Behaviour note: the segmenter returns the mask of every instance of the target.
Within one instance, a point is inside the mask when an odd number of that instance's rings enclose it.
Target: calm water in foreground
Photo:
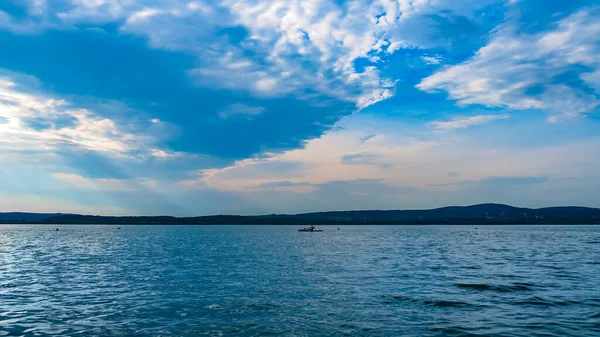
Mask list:
[[[52,226],[19,226],[1,225],[0,230],[0,335],[121,336],[455,336],[600,336],[600,226],[364,226],[326,227],[323,233],[299,233],[296,226],[120,226],[57,226]]]

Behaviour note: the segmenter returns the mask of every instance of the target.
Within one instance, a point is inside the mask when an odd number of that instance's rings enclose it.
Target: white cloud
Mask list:
[[[93,111],[72,106],[69,101],[51,96],[35,91],[35,79],[11,72],[1,71],[0,76],[0,116],[8,122],[0,124],[0,149],[4,151],[36,151],[53,152],[62,150],[66,146],[73,146],[83,149],[114,155],[128,155],[132,152],[147,152],[156,139],[149,135],[133,133],[126,131],[113,120],[109,118],[100,116]]]
[[[473,6],[456,5],[454,1],[391,1],[387,0],[367,1],[353,1],[340,5],[330,0],[270,0],[266,1],[225,1],[235,22],[249,29],[251,38],[267,51],[266,61],[272,65],[266,69],[272,76],[277,77],[287,69],[300,78],[296,90],[304,88],[316,88],[323,94],[350,101],[356,102],[358,108],[362,108],[386,99],[394,95],[395,80],[383,77],[376,66],[366,67],[361,71],[355,70],[354,63],[357,59],[364,58],[377,62],[381,59],[377,55],[389,54],[403,47],[418,46],[418,41],[412,40],[408,28],[416,20],[420,20],[429,14],[449,11],[470,16],[476,9],[496,1],[468,1]],[[303,66],[307,61],[310,65],[309,69]]]
[[[440,64],[442,60],[440,57],[432,56],[422,56],[421,59],[428,65],[435,65]]]
[[[600,67],[595,70],[595,71],[582,74],[581,77],[582,80],[587,83],[590,87],[594,88],[597,94],[600,95]]]
[[[505,119],[511,117],[505,114],[503,115],[480,115],[465,117],[455,117],[448,121],[436,121],[431,123],[432,127],[437,130],[448,130],[468,128],[472,126],[488,123],[494,121]]]
[[[154,157],[158,159],[169,159],[184,155],[182,153],[174,152],[167,151],[159,149],[150,149],[150,154]]]
[[[236,115],[244,115],[248,118],[258,115],[264,112],[266,108],[258,106],[251,106],[243,104],[237,103],[238,104],[233,104],[226,109],[220,112],[220,117],[224,119],[232,117]]]
[[[415,37],[414,25],[432,30],[431,14],[453,13],[470,17],[478,10],[492,3],[501,3],[506,0],[470,0],[458,2],[451,0],[424,1],[386,0],[359,0],[342,3],[334,0],[230,0],[219,2],[210,1],[166,0],[138,1],[134,0],[68,0],[58,6],[39,1],[29,7],[36,20],[30,20],[43,28],[64,26],[69,27],[79,23],[121,22],[121,33],[143,36],[148,40],[151,47],[186,52],[197,55],[199,66],[189,72],[202,85],[248,91],[258,96],[269,97],[294,94],[303,99],[310,99],[318,95],[354,103],[359,109],[386,99],[394,95],[396,79],[383,77],[378,66],[382,57],[403,48],[435,46],[437,42],[433,36]],[[222,28],[243,27],[249,35],[241,41],[232,41],[220,33]],[[357,70],[354,66],[355,61],[364,58],[376,64]],[[0,16],[0,25],[14,25],[11,18]]]
[[[422,81],[417,87],[422,90],[432,92],[440,90],[447,91],[451,99],[457,100],[460,105],[475,104],[497,107],[506,107],[517,110],[532,109],[542,109],[554,115],[554,119],[571,118],[594,111],[600,104],[600,98],[575,86],[563,84],[554,80],[557,76],[566,74],[571,66],[582,66],[591,68],[593,72],[583,72],[579,78],[589,86],[598,90],[597,73],[600,69],[600,8],[586,8],[559,21],[554,30],[547,31],[532,35],[518,33],[510,26],[501,27],[486,46],[480,49],[473,58],[461,64],[445,68]]]
[[[141,5],[137,4],[137,1],[125,0],[70,0],[71,4],[71,8],[67,11],[56,13],[52,13],[64,20],[77,22],[82,21],[103,22],[109,20],[113,20],[121,18],[129,13],[135,8],[139,8],[141,11]]]
[[[147,20],[154,16],[159,15],[163,13],[161,10],[151,8],[147,8],[136,12],[129,16],[126,23],[129,24],[133,24],[138,23],[141,21]]]

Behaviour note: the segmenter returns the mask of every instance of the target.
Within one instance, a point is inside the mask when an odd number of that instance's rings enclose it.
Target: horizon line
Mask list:
[[[297,213],[275,213],[247,215],[237,214],[216,214],[200,215],[184,216],[168,215],[164,214],[160,215],[112,215],[90,214],[79,213],[59,212],[40,212],[18,211],[0,211],[0,215],[5,214],[25,214],[48,215],[69,215],[82,216],[105,217],[160,217],[183,218],[217,217],[222,216],[256,217],[267,216],[294,216],[308,214],[328,213],[347,212],[382,212],[405,211],[429,211],[453,207],[462,208],[490,205],[503,206],[513,208],[531,210],[539,210],[553,208],[576,208],[595,209],[600,210],[600,207],[579,206],[571,205],[552,206],[536,207],[537,208],[515,206],[507,204],[489,202],[491,203],[485,203],[462,205],[450,205],[431,208],[425,208],[403,209],[398,208],[394,209],[361,209],[339,210],[312,211]]]

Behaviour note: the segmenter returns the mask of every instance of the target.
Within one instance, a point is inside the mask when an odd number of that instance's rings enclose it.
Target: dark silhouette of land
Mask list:
[[[100,216],[56,213],[52,214],[26,213],[0,213],[0,223],[43,224],[219,224],[266,224],[277,225],[292,224],[297,225],[310,223],[315,225],[338,224],[478,224],[600,224],[600,208],[572,207],[553,207],[536,209],[522,208],[499,204],[482,204],[471,206],[458,206],[446,207],[428,210],[379,210],[339,211],[297,214],[291,215],[277,214],[254,216],[221,215],[190,217],[152,216]]]

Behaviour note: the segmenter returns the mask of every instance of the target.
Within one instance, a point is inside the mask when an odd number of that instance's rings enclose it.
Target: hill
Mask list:
[[[69,214],[6,213],[0,213],[0,223],[60,224],[300,224],[436,224],[600,224],[600,208],[572,207],[553,207],[536,209],[522,208],[499,204],[481,204],[470,206],[455,206],[426,210],[378,210],[340,211],[309,213],[291,215],[279,214],[256,216],[242,216],[230,215],[187,217],[155,216],[100,216]]]
[[[51,217],[60,216],[60,213],[36,213],[14,212],[8,213],[0,213],[0,223],[19,223],[38,222]]]

